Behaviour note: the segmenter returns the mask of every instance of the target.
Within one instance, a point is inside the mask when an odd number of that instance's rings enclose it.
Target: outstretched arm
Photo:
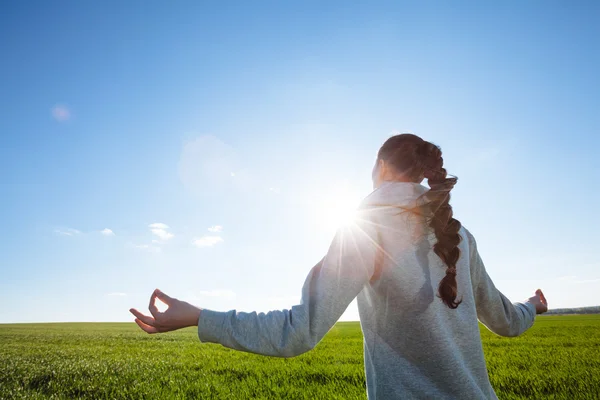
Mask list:
[[[313,348],[331,328],[372,276],[377,252],[375,237],[375,228],[371,218],[366,218],[366,211],[361,211],[353,224],[340,228],[332,242],[326,256],[311,269],[303,285],[301,303],[286,310],[271,311],[267,313],[227,311],[221,312],[203,309],[196,314],[190,309],[191,318],[180,318],[189,326],[196,316],[200,341],[218,343],[233,349],[266,355],[284,357],[292,357],[303,353]],[[145,316],[136,310],[132,310],[141,328],[150,333],[160,332],[173,329],[160,325],[162,319],[168,312],[155,314],[151,307],[154,318]],[[181,306],[172,299],[173,308]],[[184,309],[191,305],[186,303],[179,308]]]
[[[272,356],[291,357],[301,354],[313,348],[331,328],[371,277],[373,271],[376,248],[370,233],[372,228],[360,222],[340,229],[334,239],[326,256],[312,268],[303,285],[301,303],[286,310],[273,311],[266,313],[248,313],[235,311],[219,312],[204,309],[199,318],[198,331],[200,341],[220,343],[229,348]]]
[[[478,252],[475,240],[471,234],[467,232],[469,241],[470,261],[473,289],[478,318],[487,328],[498,335],[510,337],[521,335],[534,324],[536,313],[547,312],[547,303],[543,294],[539,288],[535,295],[527,301],[513,303],[497,289],[488,274]]]

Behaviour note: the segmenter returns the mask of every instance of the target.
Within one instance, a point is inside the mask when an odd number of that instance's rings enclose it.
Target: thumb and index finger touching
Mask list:
[[[154,293],[153,291],[153,296],[159,299],[163,302],[168,305],[170,305],[173,303],[174,299],[169,296],[158,289],[155,289]]]
[[[153,316],[160,314],[160,312],[157,307],[156,304],[156,300],[157,298],[167,305],[168,307],[172,304],[174,299],[164,293],[158,289],[155,289],[150,298],[149,305],[149,310]]]
[[[539,296],[543,304],[547,305],[547,300],[544,294],[541,289],[537,289],[535,293],[535,294]]]
[[[536,306],[536,310],[537,314],[539,314],[544,313],[548,311],[548,303],[546,298],[544,294],[541,289],[537,289],[535,293],[536,297],[539,302]]]
[[[164,293],[158,289],[155,289],[150,298],[149,305],[148,307],[152,317],[146,316],[134,308],[130,308],[130,312],[145,323],[153,323],[154,318],[161,313],[158,309],[156,305],[156,300],[157,298],[169,306],[173,303],[174,299]]]

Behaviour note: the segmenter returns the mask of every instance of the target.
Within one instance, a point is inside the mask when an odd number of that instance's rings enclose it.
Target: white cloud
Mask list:
[[[173,234],[162,229],[151,229],[151,232],[155,235],[157,236],[164,241],[166,241],[174,237],[174,235]]]
[[[54,232],[61,235],[66,236],[72,236],[79,235],[82,233],[79,230],[70,228],[65,228],[67,229],[56,229]]]
[[[154,229],[162,229],[164,230],[169,229],[169,226],[163,223],[153,223],[149,225],[149,228]]]
[[[57,105],[52,108],[52,115],[55,120],[59,122],[63,122],[68,121],[71,117],[71,113],[69,109],[69,108],[64,105]]]
[[[216,289],[218,290],[200,291],[198,293],[199,295],[209,297],[231,298],[235,298],[236,296],[235,292],[231,290]]]
[[[105,236],[115,236],[115,234],[111,229],[107,228],[104,228],[100,233]]]
[[[215,233],[222,232],[223,228],[223,227],[219,225],[216,225],[209,228],[208,227],[208,231]]]
[[[221,242],[224,242],[222,238],[218,236],[203,236],[203,237],[195,239],[191,242],[197,247],[210,247],[215,245]]]
[[[119,292],[115,292],[111,293],[107,293],[106,296],[111,297],[123,297],[127,296],[127,293]]]
[[[149,225],[149,227],[152,233],[160,238],[161,240],[166,241],[174,237],[174,234],[168,232],[169,226],[163,223],[153,223]]]
[[[270,190],[269,191],[276,194],[280,194],[280,189],[278,188],[272,187],[268,189]]]

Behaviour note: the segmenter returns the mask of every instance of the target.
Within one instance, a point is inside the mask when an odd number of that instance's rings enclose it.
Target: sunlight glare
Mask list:
[[[334,231],[341,227],[349,225],[354,222],[355,212],[360,202],[361,197],[344,185],[340,187],[334,187],[327,193],[323,194],[316,205],[317,211],[318,225],[323,229],[329,231]]]

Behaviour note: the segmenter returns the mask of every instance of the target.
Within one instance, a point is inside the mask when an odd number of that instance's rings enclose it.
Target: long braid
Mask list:
[[[462,224],[457,220],[453,218],[453,210],[449,203],[450,197],[450,192],[457,182],[457,177],[447,177],[447,173],[443,166],[443,160],[441,150],[430,142],[424,142],[423,148],[425,153],[424,164],[425,168],[424,175],[428,182],[430,189],[425,195],[428,201],[427,206],[430,212],[429,226],[434,231],[437,241],[433,248],[434,252],[440,257],[447,267],[446,274],[439,284],[438,289],[440,297],[447,306],[453,309],[457,308],[462,300],[456,300],[458,294],[456,276],[456,264],[460,256],[460,250],[458,246],[461,240],[459,233]]]
[[[421,182],[423,178],[427,179],[430,190],[419,199],[420,209],[414,211],[427,216],[427,224],[434,232],[437,240],[433,249],[447,267],[446,274],[439,284],[438,289],[439,296],[446,305],[452,309],[456,309],[462,300],[457,300],[458,292],[456,276],[457,274],[456,265],[460,255],[459,244],[462,238],[459,234],[461,223],[453,217],[452,207],[449,203],[450,197],[450,192],[457,182],[457,177],[448,177],[443,165],[442,151],[439,147],[412,134],[401,134],[389,138],[380,149],[378,155],[378,160],[383,160],[390,164],[400,174],[412,182]]]

